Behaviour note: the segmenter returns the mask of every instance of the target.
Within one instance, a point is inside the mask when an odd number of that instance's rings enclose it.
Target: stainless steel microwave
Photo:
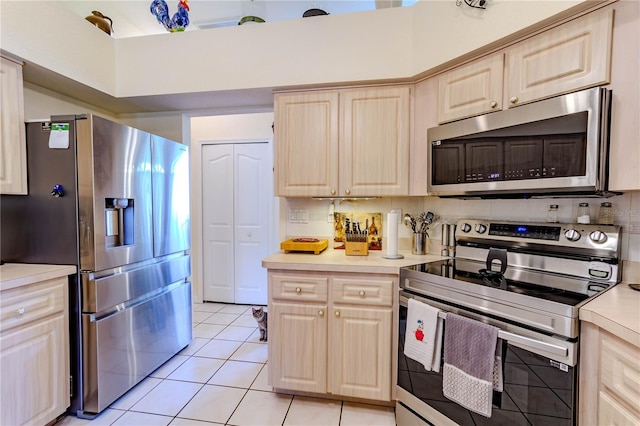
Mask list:
[[[428,195],[444,197],[472,197],[495,198],[566,196],[610,196],[607,186],[608,172],[609,128],[611,108],[611,91],[603,88],[593,88],[540,101],[506,110],[445,124],[428,129],[427,136],[429,146]]]

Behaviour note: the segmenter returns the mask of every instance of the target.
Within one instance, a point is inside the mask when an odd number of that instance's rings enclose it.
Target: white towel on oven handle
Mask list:
[[[404,349],[404,354],[408,357],[422,364],[427,371],[433,370],[438,372],[440,367],[440,358],[442,335],[442,330],[438,330],[438,326],[442,327],[442,323],[438,318],[439,309],[409,297],[408,301],[407,318]],[[419,329],[422,334],[422,339],[420,341],[416,333]],[[439,336],[440,342],[436,342]],[[437,367],[435,362],[437,358]]]

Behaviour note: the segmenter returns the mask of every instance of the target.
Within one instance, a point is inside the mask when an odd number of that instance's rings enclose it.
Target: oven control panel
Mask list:
[[[612,256],[617,256],[621,227],[612,225],[582,224],[559,224],[527,222],[520,222],[472,219],[462,219],[458,221],[456,232],[456,239],[458,243],[470,242],[491,244],[492,241],[499,241],[505,244],[532,244],[562,247],[569,247],[573,249],[587,249],[610,252]]]

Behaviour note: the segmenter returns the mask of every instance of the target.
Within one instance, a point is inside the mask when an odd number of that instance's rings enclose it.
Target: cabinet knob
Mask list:
[[[25,308],[20,308],[16,310],[16,315],[21,316],[25,314]]]
[[[350,190],[348,189],[346,189],[345,192],[346,195],[349,195],[350,194]]]
[[[359,293],[360,296],[365,296],[365,291],[363,290],[362,289]]]
[[[295,291],[297,292],[295,293],[301,293],[301,289],[300,287],[296,287]]]
[[[319,316],[323,316],[324,315],[324,311],[323,310],[319,310],[318,313]]]
[[[335,316],[338,317],[340,316],[340,311],[335,311]]]
[[[336,190],[334,189],[331,190],[331,195],[335,195],[336,194]]]
[[[495,101],[491,101],[490,103],[490,107],[492,108],[496,108],[497,106],[497,102]]]
[[[514,104],[518,102],[518,97],[514,96],[512,97],[511,97],[509,101],[510,101],[511,104]]]
[[[250,232],[248,232],[247,235],[247,237],[251,238],[252,237],[252,233]]]

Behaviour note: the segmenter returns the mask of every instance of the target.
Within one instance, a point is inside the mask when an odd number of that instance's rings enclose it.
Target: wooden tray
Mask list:
[[[312,252],[315,254],[319,254],[328,247],[328,240],[324,239],[300,238],[293,238],[285,241],[281,243],[280,248],[286,252],[284,253],[295,252]]]

